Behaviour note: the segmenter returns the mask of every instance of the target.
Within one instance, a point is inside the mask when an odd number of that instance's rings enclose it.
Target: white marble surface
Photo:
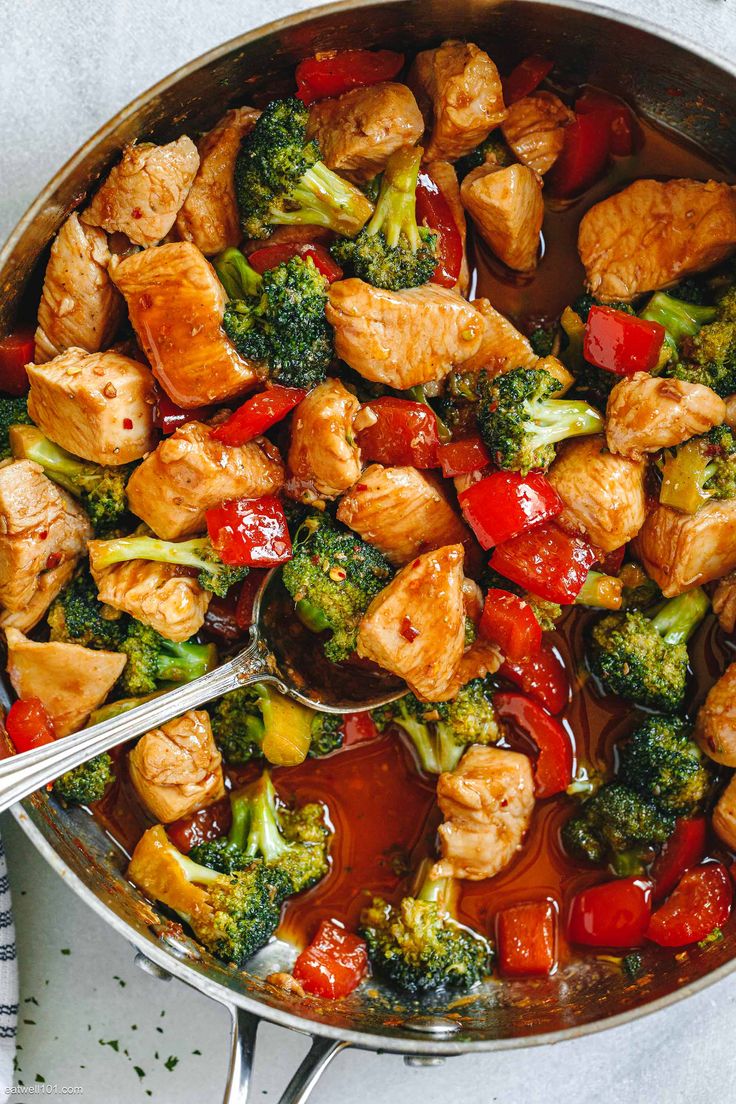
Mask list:
[[[18,1077],[29,1087],[58,1086],[47,1098],[61,1097],[62,1087],[81,1086],[80,1098],[93,1104],[216,1104],[225,1072],[227,1016],[218,1006],[177,982],[157,982],[134,967],[132,949],[84,907],[37,855],[7,815],[0,820],[8,854],[15,904],[21,983]],[[2,0],[3,61],[0,70],[0,236],[2,240],[42,184],[75,148],[122,105],[180,64],[255,24],[310,5],[309,0],[205,0]],[[441,1104],[462,1099],[463,1104],[547,1104],[552,1101],[643,1104],[700,1104],[734,1099],[736,1015],[735,977],[670,1010],[618,1030],[553,1047],[454,1060],[436,1069],[408,1069],[399,1058],[348,1052],[338,1057],[314,1095],[321,1104],[399,1104]],[[733,55],[736,50],[736,6],[727,0],[617,0],[620,11],[645,12],[653,22],[702,35],[717,53]],[[267,1026],[261,1030],[253,1100],[275,1100],[306,1049],[303,1037]]]

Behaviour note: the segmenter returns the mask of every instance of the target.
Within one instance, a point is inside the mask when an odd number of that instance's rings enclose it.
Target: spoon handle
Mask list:
[[[271,672],[268,649],[257,638],[248,648],[227,663],[187,684],[167,692],[120,715],[38,748],[0,760],[0,812],[91,758],[161,725],[186,712],[239,687],[258,681],[271,681],[284,688]]]

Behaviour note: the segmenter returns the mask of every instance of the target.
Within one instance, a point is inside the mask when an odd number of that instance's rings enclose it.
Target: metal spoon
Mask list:
[[[389,677],[370,673],[360,676],[361,684],[374,687],[373,697],[352,700],[346,690],[340,688],[340,670],[331,664],[325,671],[325,686],[315,685],[299,665],[307,658],[309,667],[320,666],[321,643],[314,637],[311,642],[312,661],[302,652],[297,658],[283,645],[294,619],[291,599],[289,618],[279,568],[274,568],[265,577],[254,602],[250,645],[218,668],[189,683],[165,693],[120,715],[38,748],[0,760],[0,812],[93,757],[157,727],[230,691],[257,682],[267,682],[304,705],[329,713],[363,712],[394,700],[406,692],[406,687]]]

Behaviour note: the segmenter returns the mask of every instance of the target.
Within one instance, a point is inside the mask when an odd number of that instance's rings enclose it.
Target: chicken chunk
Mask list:
[[[694,733],[695,738],[704,752],[715,761],[725,766],[736,767],[736,661],[729,666],[721,677],[711,688],[697,715]]]
[[[641,460],[646,454],[677,445],[693,436],[702,434],[725,421],[726,406],[723,400],[708,387],[684,381],[653,376],[647,373],[637,373],[620,381],[610,393],[606,413],[606,437],[608,446],[613,453]]]
[[[136,245],[151,246],[162,240],[170,231],[194,180],[199,164],[199,153],[190,138],[183,136],[173,142],[160,146],[150,143],[130,145],[124,149],[121,161],[114,166],[81,216],[81,221],[88,225],[100,227],[109,233],[122,232]]]
[[[497,645],[491,641],[479,636],[464,652],[450,682],[443,693],[435,697],[435,701],[449,701],[456,697],[460,689],[473,679],[482,678],[499,670],[504,658]],[[466,617],[468,615],[466,604]]]
[[[536,173],[543,175],[550,170],[556,161],[563,147],[565,139],[565,129],[575,118],[574,114],[554,93],[538,91],[524,97],[510,106],[501,128],[505,140],[518,160]]]
[[[96,352],[110,344],[123,316],[123,302],[108,273],[109,251],[106,234],[102,230],[80,224],[77,214],[72,214],[62,226],[51,248],[38,310],[38,323],[35,335],[35,363],[43,363],[71,347],[82,348],[89,352]]]
[[[202,710],[191,710],[178,718],[146,733],[129,753],[128,762],[131,781],[140,800],[154,819],[165,824],[186,816],[222,797],[225,793],[221,756],[215,744],[208,714]]]
[[[736,572],[731,572],[719,581],[712,598],[712,605],[713,611],[717,616],[721,627],[725,633],[732,634],[736,628]]]
[[[74,558],[61,563],[58,567],[43,571],[37,578],[37,587],[29,602],[20,610],[9,610],[5,609],[0,611],[0,630],[5,631],[11,627],[23,633],[27,633],[39,623],[56,597],[71,579],[76,569],[78,560]]]
[[[368,181],[384,170],[389,157],[401,147],[416,145],[424,129],[423,118],[413,94],[407,86],[399,83],[386,82],[364,87],[354,88],[337,97],[320,100],[310,106],[307,134],[318,141],[324,163],[331,169],[347,176],[357,183]]]
[[[181,240],[192,242],[204,254],[217,254],[226,248],[238,245],[242,236],[239,223],[239,215],[234,184],[235,163],[242,139],[251,131],[260,113],[250,106],[230,110],[198,143],[199,165],[194,181],[176,218],[176,229]]]
[[[578,251],[586,271],[587,285],[593,295],[605,300],[629,300],[641,293],[662,288],[690,274],[707,270],[727,257],[736,247],[736,189],[724,183],[677,179],[664,182],[648,179],[639,179],[614,195],[593,206],[581,220],[578,237]]]
[[[448,204],[455,224],[460,234],[462,243],[462,260],[459,276],[455,288],[463,297],[467,294],[470,283],[470,273],[468,264],[466,247],[467,229],[465,213],[461,198],[460,188],[455,167],[448,161],[441,161],[437,160],[426,166],[429,174]]]
[[[93,531],[85,513],[70,496],[45,476],[39,465],[27,460],[19,460],[0,466],[0,603],[9,611],[27,613],[42,585],[43,574],[77,558],[84,550]]]
[[[93,541],[89,545],[90,566],[97,588],[100,602],[131,615],[138,620],[150,626],[167,639],[176,642],[186,642],[202,627],[212,594],[203,589],[195,578],[185,574],[177,566],[141,560],[127,561],[96,570],[96,549],[101,542]]]
[[[525,755],[493,747],[474,745],[466,752],[455,770],[440,775],[437,786],[437,800],[445,819],[438,829],[442,857],[433,867],[434,877],[452,877],[479,880],[492,877],[509,864],[520,849],[531,818],[534,805],[533,777],[529,759]]]
[[[255,384],[257,376],[254,364],[240,357],[221,329],[227,295],[209,262],[191,241],[167,244],[132,255],[110,267],[113,279],[126,298],[131,322],[156,378],[171,399],[184,408],[194,408],[238,396]]]
[[[328,321],[334,328],[335,353],[366,379],[403,390],[419,384],[444,378],[454,367],[460,366],[478,350],[485,326],[482,316],[455,291],[430,284],[397,292],[377,288],[360,280],[352,278],[331,284],[326,312]]]
[[[502,168],[488,165],[480,166],[468,173],[461,186],[461,195],[464,206],[474,221],[480,234],[499,259],[509,268],[528,272],[537,266],[541,230],[544,216],[544,207],[540,177],[531,169],[519,163]]]
[[[357,648],[358,655],[372,660],[406,681],[412,691],[421,698],[431,701],[441,697],[452,679],[463,653],[464,643],[463,565],[464,555],[462,545],[455,544],[421,555],[402,569],[370,605],[360,625]]]
[[[127,485],[129,508],[161,538],[173,540],[204,532],[206,511],[227,499],[243,497],[255,498],[278,493],[284,481],[284,468],[277,449],[263,437],[241,446],[227,446],[214,439],[209,426],[192,421],[179,428],[174,434],[164,439],[133,473]]]
[[[288,469],[294,493],[304,501],[336,498],[358,479],[361,471],[360,452],[353,427],[354,420],[360,408],[359,400],[337,379],[327,379],[312,390],[296,409],[291,426],[291,441],[288,456]]]
[[[646,516],[646,501],[645,484],[646,466],[644,462],[616,456],[606,449],[604,436],[596,435],[567,442],[561,446],[548,474],[549,481],[563,500],[564,508],[555,520],[565,529],[587,538],[592,545],[606,553],[618,548],[636,536],[643,526]]]
[[[469,531],[450,504],[437,483],[431,476],[412,467],[384,467],[373,463],[360,476],[359,480],[342,499],[338,507],[337,518],[382,552],[393,565],[401,567],[420,554],[450,545],[462,544],[469,539]]]
[[[527,338],[520,333],[507,318],[498,312],[487,299],[481,298],[473,301],[473,305],[483,316],[485,324],[480,345],[476,353],[465,362],[462,370],[474,372],[484,369],[490,375],[495,376],[519,367],[530,368],[535,366],[538,359]]]
[[[91,712],[103,703],[125,667],[127,656],[119,653],[91,649],[75,644],[60,642],[39,643],[28,639],[15,628],[7,628],[6,635],[8,651],[7,668],[12,686],[20,698],[37,698],[41,700],[52,719],[57,736],[64,736],[81,729]]]
[[[725,398],[726,410],[725,423],[732,428],[736,428],[736,395],[732,395]]]
[[[730,850],[736,850],[736,775],[734,775],[720,797],[713,811],[712,818],[712,826],[715,832]]]
[[[429,134],[425,151],[427,161],[444,160],[455,161],[477,147],[505,117],[501,80],[495,65],[488,55],[476,45],[448,39],[439,48],[421,52],[416,57],[408,81],[415,92]]]
[[[688,515],[666,506],[658,505],[649,513],[637,540],[638,554],[647,572],[659,586],[665,597],[675,596],[694,587],[720,578],[736,568],[736,499],[719,501],[710,500],[693,515]]]
[[[72,348],[44,364],[27,366],[30,387],[28,410],[31,417],[49,438],[73,454],[98,464],[116,466],[138,460],[153,448],[156,440],[154,421],[155,396],[153,379],[150,370],[136,360],[111,351],[88,353],[84,349]]]

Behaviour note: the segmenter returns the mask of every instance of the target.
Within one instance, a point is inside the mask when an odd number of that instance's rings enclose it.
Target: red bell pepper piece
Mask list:
[[[539,752],[534,770],[535,782],[535,795],[539,798],[545,798],[564,791],[571,784],[573,771],[573,750],[569,734],[561,723],[544,710],[537,702],[522,694],[514,692],[502,692],[494,695],[494,709],[499,720],[510,723],[535,744]]]
[[[700,941],[725,924],[730,914],[733,895],[733,887],[728,871],[721,863],[712,862],[703,864],[685,872],[671,896],[653,913],[646,932],[647,937],[662,947],[680,947]]]
[[[554,971],[557,961],[557,911],[553,901],[546,900],[521,903],[501,910],[496,917],[496,937],[499,972],[507,977],[547,976]]]
[[[362,408],[376,415],[376,421],[359,432],[357,438],[363,459],[374,461],[389,466],[411,466],[422,469],[437,467],[439,439],[436,415],[427,405],[414,401],[386,396],[371,401]]]
[[[375,739],[378,735],[378,731],[369,711],[364,711],[357,713],[349,713],[344,715],[342,727],[344,738],[342,747],[349,747]]]
[[[651,867],[650,876],[653,883],[653,892],[655,901],[663,900],[675,887],[685,872],[702,861],[706,849],[707,823],[704,817],[678,819],[673,833],[666,842]]]
[[[609,151],[616,156],[630,156],[640,143],[640,130],[633,112],[625,102],[609,94],[593,88],[588,88],[575,102],[575,112],[580,115],[598,112],[605,114],[609,120]]]
[[[498,645],[502,653],[513,661],[522,660],[537,653],[541,647],[542,631],[539,623],[529,604],[511,592],[500,589],[491,588],[487,592],[479,626],[480,634]]]
[[[181,426],[191,421],[199,421],[206,422],[213,415],[215,407],[207,407],[188,409],[181,408],[175,403],[165,393],[158,391],[154,411],[154,424],[161,429],[164,435],[169,435],[173,433]]]
[[[632,375],[637,372],[651,372],[657,365],[665,334],[665,328],[657,322],[650,322],[608,307],[595,305],[590,309],[584,332],[583,350],[585,359],[602,369],[621,376]]]
[[[568,920],[567,933],[570,942],[581,945],[616,949],[636,947],[642,945],[651,916],[651,888],[645,880],[634,878],[622,878],[617,880],[593,886],[576,894],[571,903]]]
[[[573,198],[588,189],[602,174],[608,162],[610,123],[607,112],[598,111],[577,115],[572,123],[565,128],[563,148],[545,183],[553,195],[562,198]]]
[[[5,728],[8,736],[17,752],[24,752],[53,742],[55,738],[53,722],[41,700],[37,698],[30,698],[25,700],[17,700],[11,706],[5,719]]]
[[[26,364],[33,362],[35,350],[34,330],[24,328],[11,333],[0,339],[0,391],[13,396],[21,396],[27,393],[29,389],[29,382],[25,368]]]
[[[319,54],[301,61],[296,67],[297,98],[307,105],[319,100],[338,96],[352,88],[371,85],[392,80],[402,69],[404,62],[404,54],[386,50],[349,49],[342,51]]]
[[[479,436],[462,439],[439,445],[438,455],[443,477],[449,478],[482,470],[490,463],[490,455],[483,441]]]
[[[503,95],[505,106],[509,106],[533,92],[553,68],[553,62],[538,55],[531,55],[518,64],[506,78],[502,78]]]
[[[438,263],[430,282],[447,287],[454,287],[459,277],[463,260],[463,244],[460,232],[449,204],[439,187],[427,171],[422,169],[419,174],[416,192],[416,216],[418,224],[438,232],[437,254]]]
[[[358,936],[348,932],[333,921],[325,920],[320,925],[312,942],[297,958],[292,975],[302,986],[307,993],[326,998],[340,998],[346,996],[358,986],[366,972],[368,960],[366,945]]]
[[[318,270],[330,283],[342,279],[343,271],[325,247],[316,243],[284,242],[256,249],[247,256],[248,264],[260,275],[282,263],[287,262],[295,256],[311,259]]]
[[[194,813],[166,825],[166,832],[169,839],[180,852],[186,854],[196,845],[225,835],[230,829],[232,817],[229,797],[223,797],[212,804]]]
[[[553,715],[562,711],[569,700],[570,692],[569,682],[564,665],[554,652],[543,644],[541,649],[534,655],[518,661],[512,661],[506,658],[499,671],[501,675],[518,686],[526,693],[538,701]]]
[[[286,562],[292,555],[292,546],[283,507],[279,499],[273,496],[265,496],[259,499],[245,498],[230,500],[205,512],[208,534],[214,548],[224,563],[232,566],[269,567]]]
[[[552,523],[548,523],[516,536],[496,547],[489,562],[493,569],[538,597],[560,604],[572,604],[580,591],[590,568],[596,560],[596,553],[588,543],[581,538],[569,535]]]
[[[484,550],[498,545],[554,517],[562,511],[563,503],[558,493],[541,472],[531,471],[525,475],[512,471],[498,471],[475,483],[459,494],[459,502],[464,516]]]
[[[212,437],[225,445],[237,447],[243,445],[264,432],[280,421],[306,397],[307,391],[301,388],[294,388],[275,385],[247,399],[227,420],[212,431]]]

